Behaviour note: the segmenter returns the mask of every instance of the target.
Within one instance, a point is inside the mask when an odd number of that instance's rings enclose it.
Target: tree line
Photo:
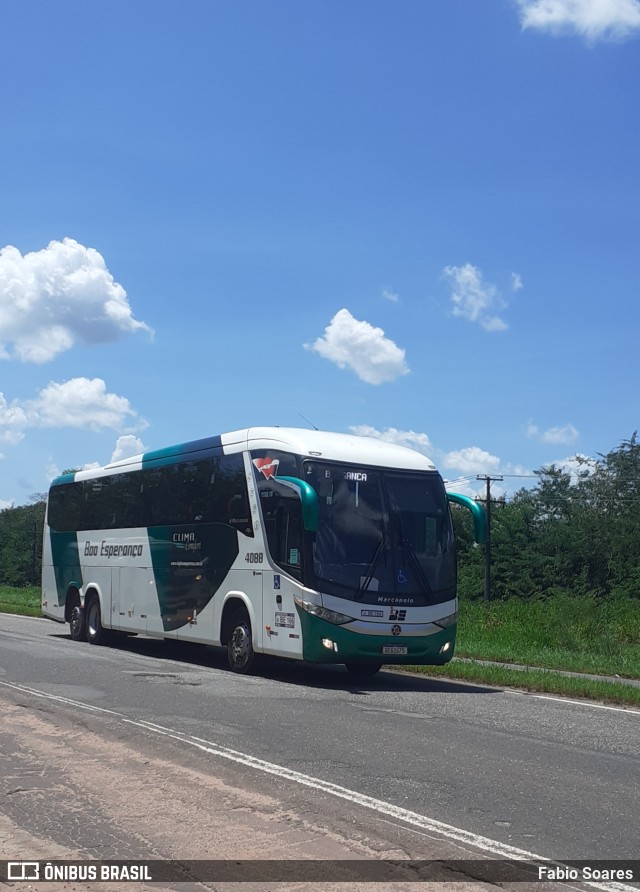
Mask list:
[[[548,597],[560,594],[579,597],[587,595],[598,598],[640,598],[640,445],[635,434],[596,461],[577,458],[577,470],[572,474],[554,464],[537,470],[538,483],[534,488],[518,490],[509,500],[491,501],[491,597],[495,599]],[[482,549],[474,546],[471,527],[464,510],[456,510],[454,518],[458,543],[459,573],[459,591],[462,597],[483,597],[484,556]]]
[[[45,511],[45,494],[35,494],[28,505],[6,508],[0,512],[0,584],[15,587],[40,585],[42,540]]]
[[[491,545],[491,595],[492,599],[553,597],[558,594],[604,598],[640,598],[640,445],[635,434],[595,461],[579,458],[577,472],[573,475],[554,465],[539,469],[537,486],[519,490],[509,500],[499,499],[492,503]],[[35,494],[28,505],[0,510],[0,584],[20,587],[40,584],[42,535],[46,495]],[[474,544],[469,511],[453,506],[458,550],[459,592],[462,597],[483,598],[484,550]]]

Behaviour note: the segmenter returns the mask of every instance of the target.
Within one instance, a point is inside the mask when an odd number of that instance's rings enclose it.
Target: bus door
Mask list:
[[[303,580],[303,529],[300,499],[295,491],[281,487],[280,491],[270,490],[268,494],[261,492],[261,498],[267,543],[271,559],[269,564],[263,564],[263,608],[264,648],[266,652],[292,657],[302,655],[302,635],[299,617],[294,602],[294,593],[298,590],[293,579]]]

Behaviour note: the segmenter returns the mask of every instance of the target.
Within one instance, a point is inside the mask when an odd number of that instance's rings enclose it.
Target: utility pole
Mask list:
[[[38,548],[37,525],[35,521],[28,522],[29,537],[31,541],[31,584],[36,586],[38,579],[37,581],[36,573],[38,553]]]
[[[491,596],[491,590],[490,586],[491,582],[491,494],[490,492],[491,482],[498,482],[503,481],[503,476],[477,475],[476,479],[485,481],[486,485],[486,501],[487,529],[485,547],[484,597],[484,601],[489,601]]]

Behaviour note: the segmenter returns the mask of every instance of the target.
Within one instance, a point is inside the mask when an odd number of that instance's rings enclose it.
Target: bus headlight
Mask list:
[[[334,624],[339,625],[345,624],[353,621],[353,617],[334,611],[312,603],[301,598],[294,597],[295,604],[310,614]]]
[[[435,626],[436,625],[443,629],[447,628],[451,626],[457,622],[458,617],[457,612],[453,613],[440,619],[433,621]]]

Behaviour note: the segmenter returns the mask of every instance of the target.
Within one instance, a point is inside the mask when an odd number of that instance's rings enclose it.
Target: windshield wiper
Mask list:
[[[378,541],[373,555],[368,567],[367,574],[360,586],[356,595],[356,599],[359,600],[367,589],[371,582],[376,568],[386,543],[384,535],[382,535]]]
[[[418,579],[430,596],[433,596],[433,591],[422,566],[419,560],[411,542],[404,538],[401,521],[399,527],[400,535],[398,545],[408,555],[416,573]]]

